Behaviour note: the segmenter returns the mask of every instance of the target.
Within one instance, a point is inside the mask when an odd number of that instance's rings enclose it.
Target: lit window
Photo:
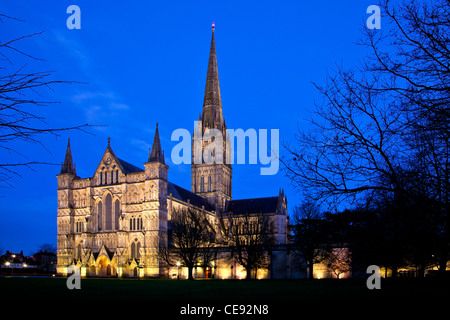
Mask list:
[[[98,223],[98,231],[101,231],[102,229],[102,225],[103,221],[102,217],[103,215],[102,206],[102,202],[100,201],[97,206]]]
[[[140,242],[136,238],[132,243],[130,247],[131,257],[131,259],[139,259],[140,257],[139,248],[140,250]]]
[[[112,223],[113,219],[112,214],[112,198],[111,194],[109,194],[106,196],[105,203],[105,230],[112,230]]]

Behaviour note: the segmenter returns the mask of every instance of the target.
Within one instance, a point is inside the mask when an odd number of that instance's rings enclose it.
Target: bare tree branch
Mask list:
[[[15,67],[16,56],[40,62],[44,60],[17,48],[15,44],[43,34],[43,30],[5,41],[0,41],[0,56],[4,61],[8,62],[8,66],[0,68],[1,72],[0,77],[0,148],[5,154],[1,158],[5,161],[10,153],[21,155],[25,158],[33,157],[17,150],[17,142],[21,141],[39,145],[48,151],[42,139],[44,135],[60,136],[63,131],[79,131],[85,133],[90,133],[87,129],[92,126],[88,124],[76,125],[65,127],[54,127],[48,124],[45,117],[41,114],[40,108],[50,106],[60,102],[45,99],[46,91],[53,91],[54,85],[81,83],[81,82],[58,80],[53,79],[55,71],[28,72],[26,63],[19,67]],[[34,165],[50,164],[40,161],[22,161],[15,163],[0,163],[0,182],[10,186],[9,179],[13,177],[21,177],[17,170],[21,167],[26,167],[32,169]],[[25,21],[0,14],[0,22],[23,22]]]

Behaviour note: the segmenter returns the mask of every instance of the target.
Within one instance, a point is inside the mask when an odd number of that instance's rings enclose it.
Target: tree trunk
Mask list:
[[[188,268],[188,280],[194,280],[193,273],[193,268],[194,267],[190,266]]]
[[[314,278],[313,275],[314,277],[313,271],[314,265],[311,261],[308,265],[308,277],[309,279],[313,279]]]
[[[448,247],[448,243],[449,242],[445,241],[447,243],[443,243],[441,250],[441,255],[439,263],[439,267],[438,274],[440,277],[444,277],[445,275],[447,264]]]
[[[449,253],[450,231],[450,205],[447,200],[449,196],[448,195],[449,189],[447,184],[446,193],[448,194],[446,195],[445,212],[445,225],[446,229],[444,238],[442,243],[441,250],[441,255],[439,265],[439,269],[438,273],[440,277],[444,277],[446,272],[448,257],[449,259]],[[446,181],[448,181],[448,172],[446,172]],[[448,161],[447,164],[448,166]]]
[[[246,280],[250,280],[251,278],[251,270],[253,270],[249,267],[247,268],[246,269]]]
[[[393,267],[392,265],[392,273],[391,277],[394,279],[396,279],[398,276],[398,268],[395,264]]]

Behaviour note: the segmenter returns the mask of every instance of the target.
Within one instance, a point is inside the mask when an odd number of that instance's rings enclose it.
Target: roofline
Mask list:
[[[278,198],[278,196],[269,196],[271,197],[267,197],[251,198],[237,199],[227,200],[227,202],[232,201],[237,201],[250,200],[265,199],[274,198]]]

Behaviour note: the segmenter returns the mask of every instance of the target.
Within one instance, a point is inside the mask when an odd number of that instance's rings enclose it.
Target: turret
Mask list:
[[[66,189],[70,187],[70,184],[72,180],[76,177],[76,169],[74,164],[73,161],[70,143],[70,139],[68,139],[68,142],[64,161],[61,166],[61,169],[60,174],[57,175],[58,181],[58,189]]]
[[[161,179],[167,182],[167,173],[168,167],[165,163],[164,154],[161,147],[160,141],[158,124],[156,124],[155,134],[152,147],[149,152],[148,162],[144,163],[146,175],[146,179]]]
[[[73,162],[70,143],[70,139],[69,137],[65,156],[64,163],[62,163],[61,170],[60,174],[65,174],[67,173],[76,176],[76,170]]]

